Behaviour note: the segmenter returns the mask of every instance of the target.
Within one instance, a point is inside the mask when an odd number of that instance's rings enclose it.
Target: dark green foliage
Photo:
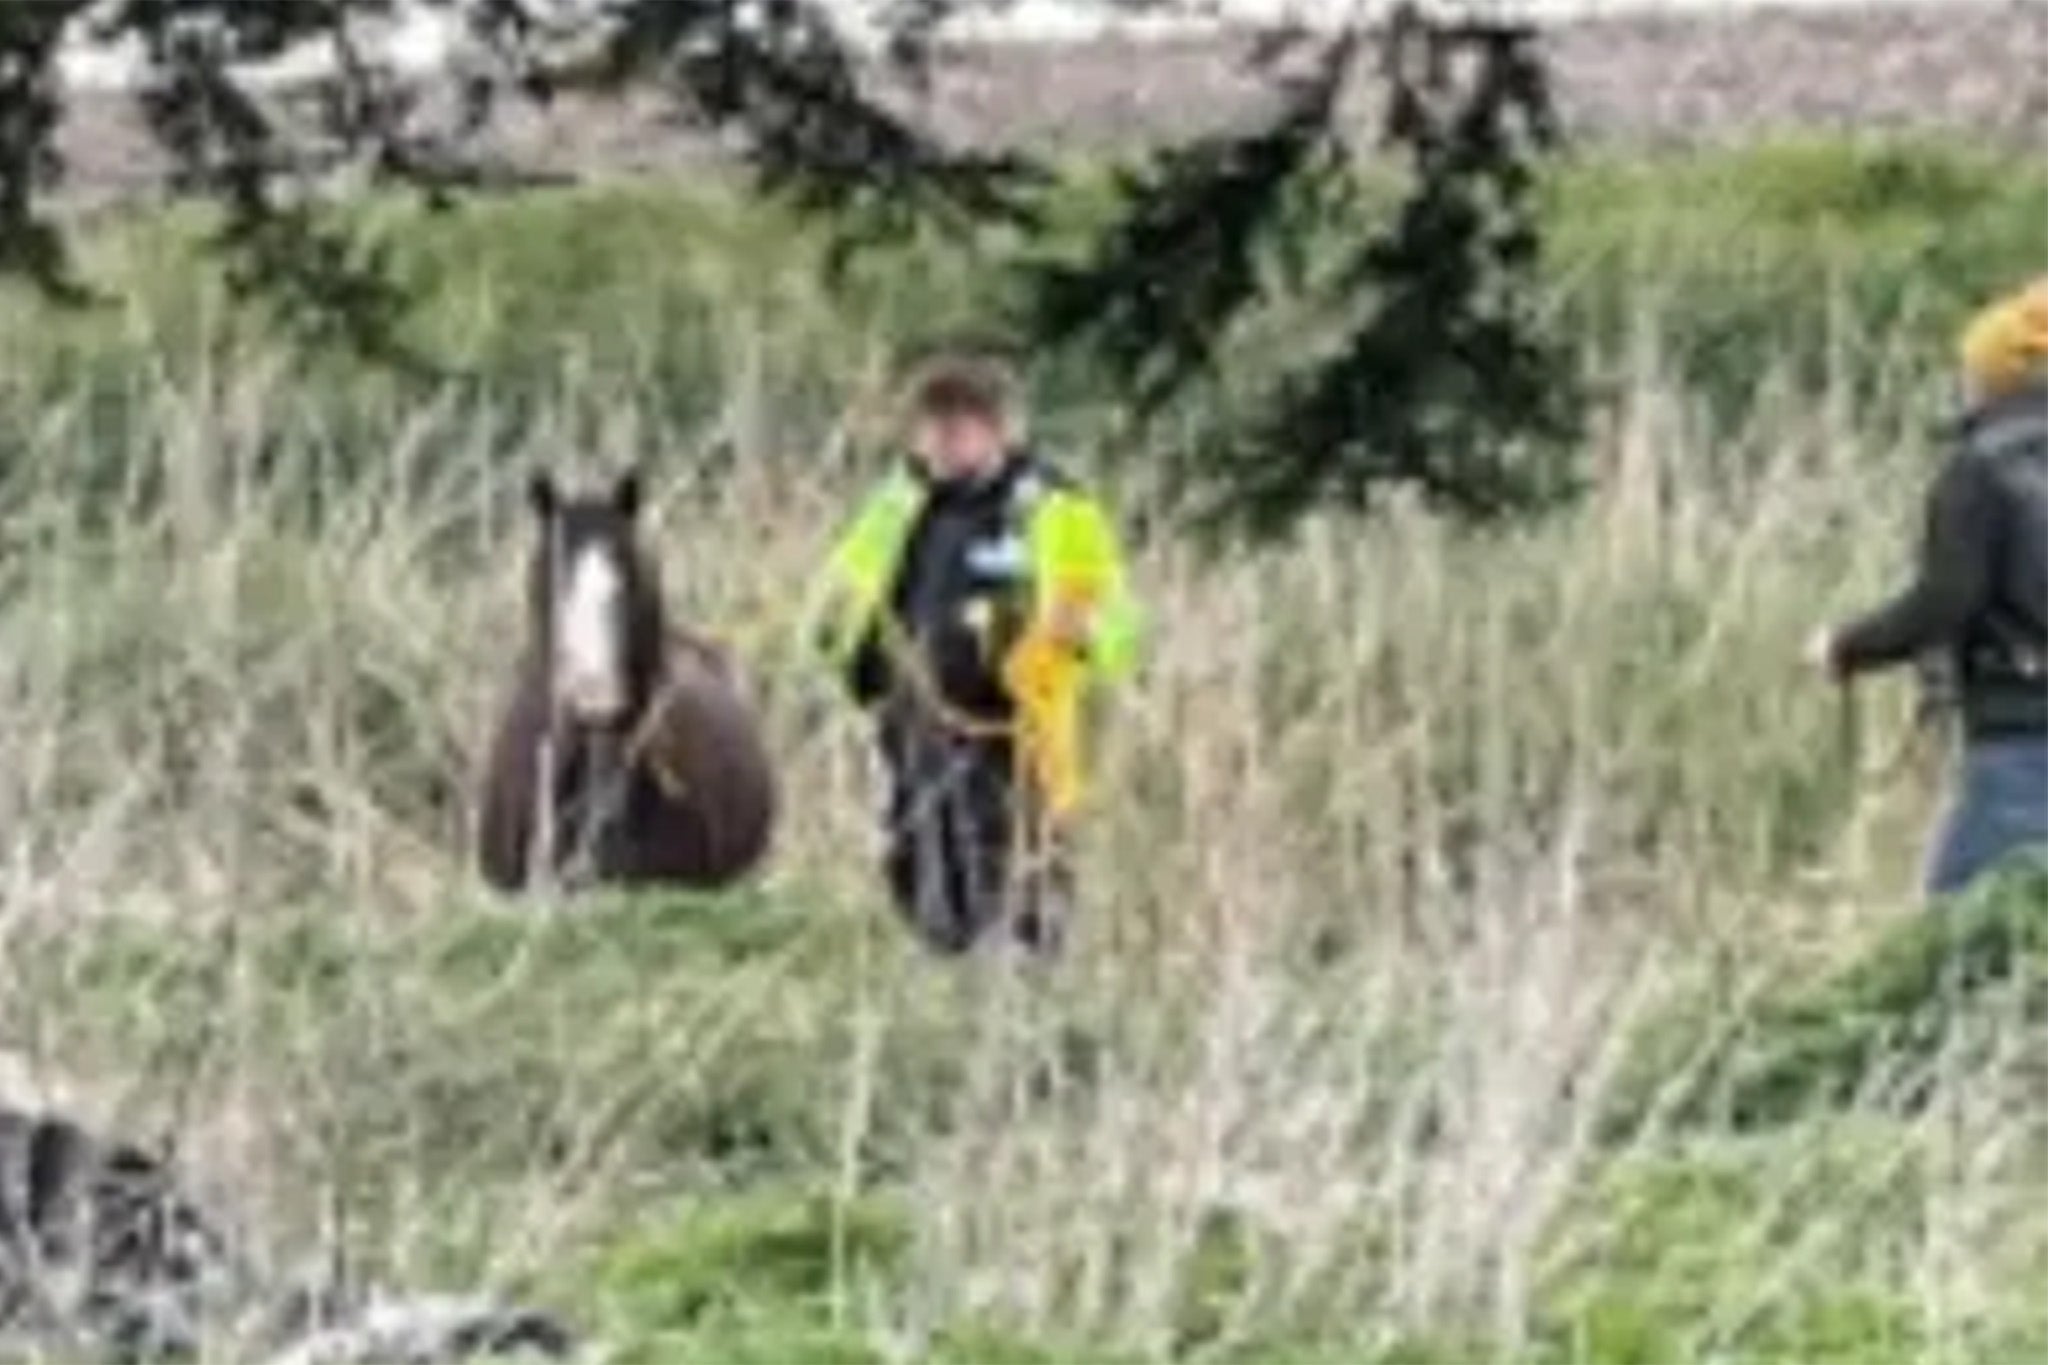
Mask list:
[[[401,153],[403,106],[379,94],[384,78],[356,54],[347,24],[352,7],[309,0],[178,0],[129,0],[100,21],[99,31],[138,41],[149,63],[137,100],[154,137],[174,159],[174,188],[215,200],[224,212],[215,240],[231,286],[240,297],[261,300],[303,341],[315,346],[340,345],[383,362],[413,362],[397,339],[405,302],[383,261],[360,250],[346,224],[317,209],[291,174],[309,169],[274,115],[233,73],[232,63],[275,59],[310,41],[327,42],[337,52],[339,75],[326,93],[326,128],[347,155],[362,155],[365,143],[378,142],[380,164],[393,174],[422,174]],[[389,13],[388,0],[354,6],[355,14]]]
[[[1403,10],[1385,30],[1379,47],[1391,89],[1384,136],[1405,160],[1406,192],[1385,222],[1356,229],[1330,285],[1340,322],[1334,339],[1283,371],[1248,421],[1210,423],[1180,473],[1200,488],[1219,522],[1262,535],[1282,531],[1319,503],[1362,509],[1384,487],[1408,483],[1442,507],[1483,520],[1544,506],[1572,488],[1563,457],[1577,412],[1566,354],[1537,322],[1534,294],[1541,267],[1536,165],[1555,139],[1547,84],[1528,29],[1496,23],[1435,27]],[[1038,337],[1081,346],[1133,392],[1141,416],[1156,416],[1199,379],[1213,379],[1231,326],[1262,294],[1264,257],[1299,253],[1287,208],[1316,195],[1303,184],[1343,178],[1350,163],[1333,115],[1358,49],[1356,34],[1331,45],[1272,126],[1169,151],[1121,183],[1123,211],[1077,263],[1041,266],[1026,288],[1031,329]],[[1468,57],[1477,73],[1461,85],[1448,73]]]
[[[881,1358],[848,1312],[879,1286],[898,1284],[910,1235],[903,1211],[878,1197],[842,1198],[802,1188],[763,1187],[714,1202],[691,1203],[603,1256],[593,1276],[603,1318],[627,1361],[709,1361],[787,1365],[869,1365]]]
[[[1345,274],[1374,304],[1368,320],[1322,368],[1303,379],[1226,469],[1231,486],[1251,489],[1245,514],[1257,527],[1276,528],[1324,496],[1358,507],[1383,483],[1413,481],[1435,502],[1483,518],[1542,504],[1567,486],[1546,456],[1555,456],[1573,426],[1568,369],[1534,325],[1530,292],[1540,263],[1532,197],[1533,156],[1551,140],[1547,91],[1521,31],[1483,29],[1469,39],[1485,63],[1461,107],[1446,116],[1431,112],[1441,88],[1396,80],[1390,130],[1410,151],[1415,185],[1389,229],[1363,247]],[[1449,35],[1427,34],[1426,68],[1433,76],[1457,49]]]
[[[213,244],[236,295],[262,301],[300,342],[431,373],[404,336],[411,303],[388,244],[368,245],[347,214],[321,204],[338,172],[407,187],[438,207],[456,191],[506,180],[458,149],[505,95],[546,101],[565,88],[615,95],[653,81],[673,96],[679,114],[735,143],[764,191],[833,224],[820,264],[829,278],[846,278],[854,251],[936,232],[970,242],[991,224],[1041,235],[1049,173],[1024,157],[948,147],[884,97],[826,7],[814,0],[624,0],[567,17],[536,0],[438,0],[497,61],[495,76],[466,78],[455,129],[419,132],[419,91],[359,42],[358,22],[398,14],[394,0],[126,0],[98,11],[70,3],[8,7],[0,24],[0,261],[54,291],[67,280],[61,238],[35,212],[54,172],[56,54],[68,39],[131,39],[145,56],[139,100],[151,132],[175,163],[174,186],[220,208]],[[1384,132],[1413,172],[1404,205],[1355,250],[1340,295],[1351,316],[1338,341],[1279,378],[1256,420],[1206,432],[1198,468],[1236,524],[1272,532],[1326,499],[1361,507],[1379,485],[1407,481],[1449,509],[1486,518],[1539,505],[1568,486],[1542,455],[1570,428],[1570,396],[1524,297],[1539,262],[1528,194],[1532,163],[1550,137],[1544,78],[1527,29],[1495,24],[1438,25],[1402,10],[1380,39],[1394,89]],[[1145,412],[1158,413],[1216,365],[1219,345],[1262,294],[1259,253],[1297,249],[1288,207],[1305,181],[1332,177],[1350,158],[1338,135],[1338,96],[1365,38],[1351,26],[1327,42],[1272,123],[1181,147],[1123,181],[1121,214],[1079,266],[1049,266],[1025,281],[1031,343],[1099,351]],[[331,57],[310,129],[255,93],[242,67],[314,48]],[[906,0],[884,11],[894,65],[915,77],[944,21],[999,0]],[[1476,80],[1458,88],[1447,73],[1466,52],[1480,59]],[[1171,7],[1175,0],[1097,0],[1106,8]]]
[[[1331,112],[1350,66],[1351,46],[1335,48],[1312,79],[1301,82],[1274,125],[1245,134],[1217,136],[1163,152],[1149,164],[1121,172],[1114,187],[1121,208],[1078,264],[1050,260],[1034,267],[1026,284],[1027,331],[1049,345],[1082,347],[1104,363],[1128,389],[1140,412],[1155,413],[1216,364],[1232,318],[1251,306],[1261,293],[1258,253],[1289,190],[1299,177],[1328,170],[1343,151],[1332,142]]]
[[[1908,1147],[1890,1132],[1822,1123],[1755,1143],[1701,1143],[1672,1155],[1621,1159],[1588,1191],[1584,1227],[1549,1283],[1527,1365],[1633,1365],[1709,1359],[1743,1365],[1844,1365],[1924,1359],[1928,1326],[1910,1296],[1895,1292],[1897,1238],[1910,1238],[1915,1202],[1924,1197]]]
[[[1541,266],[1534,194],[1535,159],[1553,139],[1547,88],[1523,29],[1480,27],[1455,32],[1420,30],[1422,76],[1408,73],[1400,37],[1389,42],[1394,89],[1388,134],[1409,156],[1413,186],[1390,225],[1366,240],[1343,272],[1344,284],[1365,301],[1366,318],[1323,363],[1283,382],[1281,397],[1247,438],[1228,447],[1217,470],[1239,516],[1255,530],[1278,531],[1320,501],[1361,508],[1381,486],[1411,482],[1436,504],[1481,520],[1542,506],[1571,489],[1563,455],[1576,424],[1568,358],[1536,322],[1533,292]],[[1477,50],[1481,72],[1448,111],[1442,70],[1465,48]]]
[[[1772,1008],[1758,1023],[1755,1038],[1731,1059],[1711,1106],[1718,1116],[1738,1128],[1788,1122],[1819,1108],[1847,1104],[1863,1092],[1891,1107],[1911,1110],[1927,1102],[1937,1058],[1972,1013],[1995,1007],[1998,999],[2032,1017],[2048,1018],[2048,869],[2017,869],[1950,903],[1934,907],[1840,974]]]
[[[1835,975],[1774,994],[1736,1028],[1701,1010],[1674,1017],[1647,1033],[1607,1121],[1610,1135],[1624,1138],[1654,1114],[1660,1121],[1717,1129],[1750,1130],[1788,1124],[1819,1112],[1856,1105],[1894,1113],[1914,1113],[1931,1098],[1936,1066],[1948,1048],[1971,1046],[1970,1021],[2018,1013],[2031,1020],[2048,1020],[2048,868],[2023,864],[1902,925]]]
[[[1175,1315],[1175,1345],[1177,1354],[1193,1353],[1216,1340],[1223,1333],[1233,1309],[1239,1306],[1254,1268],[1256,1251],[1244,1221],[1228,1209],[1210,1209],[1197,1230],[1195,1244],[1182,1265]]]
[[[1732,154],[1587,159],[1569,168],[1549,186],[1546,244],[1554,275],[1578,282],[1560,301],[1567,329],[1603,354],[1619,356],[1651,330],[1673,376],[1706,401],[1718,425],[1735,432],[1774,383],[1809,395],[1828,389],[1855,411],[1931,361],[1948,362],[1952,336],[1970,312],[2038,269],[2048,206],[2048,183],[2000,150],[1904,140],[1869,142],[1795,140],[1765,144]],[[1719,475],[1738,480],[1756,462],[1748,445],[1731,440]],[[1913,338],[1919,348],[1901,352],[1901,338]]]
[[[872,1365],[901,1356],[883,1346],[900,1328],[873,1320],[876,1306],[913,1296],[912,1218],[900,1194],[841,1194],[795,1185],[762,1185],[736,1195],[686,1204],[600,1254],[589,1276],[597,1312],[623,1361],[659,1365]],[[937,1365],[1133,1365],[1135,1357],[1104,1349],[1040,1343],[971,1322],[936,1326],[915,1358]],[[1265,1365],[1281,1365],[1285,1357],[1255,1357]]]
[[[432,422],[422,474],[461,480],[464,449],[511,454],[545,412],[574,415],[573,439],[595,439],[610,412],[643,413],[641,456],[664,482],[716,487],[704,452],[736,399],[754,408],[747,458],[813,462],[873,365],[872,343],[974,325],[998,310],[1007,252],[922,239],[864,259],[858,291],[828,291],[817,276],[823,232],[735,194],[725,185],[617,185],[471,201],[446,214],[375,198],[351,216],[391,250],[411,308],[405,343],[468,377],[430,395],[337,362],[273,396],[269,446],[320,466],[292,471],[277,495],[313,519],[362,503],[364,475],[385,465],[411,423]],[[1978,149],[1931,145],[1878,157],[1858,143],[1776,145],[1679,157],[1584,159],[1557,167],[1544,181],[1544,300],[1571,349],[1621,364],[1632,339],[1654,332],[1658,365],[1709,429],[1707,482],[1736,500],[1788,452],[1757,423],[1819,402],[1823,384],[1842,383],[1858,421],[1917,442],[1938,416],[1951,335],[1973,303],[2037,265],[2048,181]],[[38,480],[61,468],[65,501],[96,527],[145,521],[168,483],[157,389],[165,378],[189,388],[266,371],[273,348],[256,319],[223,307],[224,289],[204,253],[209,222],[179,213],[135,217],[94,236],[81,263],[97,287],[136,296],[134,309],[55,310],[19,297],[4,300],[10,346],[0,398],[0,479],[39,441],[62,439],[65,460],[36,459]],[[1181,443],[1178,409],[1153,441],[1137,442],[1112,419],[1124,406],[1115,377],[1077,351],[1034,356],[1045,441],[1070,459],[1123,456],[1135,513]],[[1925,168],[1898,178],[1951,195],[1938,210],[1918,194],[1866,219],[1812,222],[1777,217],[1788,183],[1862,184],[1892,173],[1858,168],[1901,159]],[[1393,199],[1392,188],[1353,178],[1294,206],[1297,248],[1317,262],[1300,289],[1310,297],[1359,222]],[[1093,173],[1070,175],[1048,205],[1064,240],[1084,244],[1114,215]],[[1640,657],[1644,681],[1674,678],[1658,661],[1697,644],[1714,599],[1689,586],[1677,617],[1646,603],[1645,621],[1672,620],[1665,648]],[[1219,364],[1230,375],[1258,370],[1298,349],[1295,332],[1230,337]],[[1777,794],[1753,813],[1793,857],[1827,829],[1778,815]],[[1673,718],[1716,722],[1727,713],[1689,686],[1668,691]],[[1770,762],[1797,808],[1827,794]],[[1760,731],[1727,727],[1760,763],[1775,751]],[[8,483],[15,506],[45,490]],[[468,524],[449,527],[452,542],[478,544]],[[40,557],[15,539],[13,565]]]
[[[94,15],[85,3],[7,5],[0,31],[0,260],[49,287],[61,279],[61,238],[33,214],[35,198],[55,176],[56,56],[63,42],[88,38],[133,40],[146,57],[139,102],[154,137],[174,161],[173,187],[220,204],[226,221],[217,241],[234,277],[320,344],[336,342],[390,361],[405,297],[385,262],[361,255],[340,216],[317,207],[325,177],[351,170],[417,191],[439,206],[460,190],[526,183],[460,149],[506,96],[546,101],[565,89],[611,94],[654,80],[673,93],[679,113],[709,129],[734,134],[767,191],[841,218],[850,242],[896,234],[919,221],[1024,221],[1037,173],[1021,159],[952,152],[879,100],[860,82],[856,56],[823,8],[804,0],[751,6],[728,0],[632,0],[590,9],[573,21],[572,57],[561,58],[564,16],[537,0],[429,0],[454,15],[501,69],[494,77],[464,77],[460,115],[452,129],[418,131],[419,92],[359,40],[358,25],[398,13],[392,0],[126,0]],[[237,68],[310,48],[324,50],[333,69],[312,91],[317,111],[311,129],[288,124]],[[903,23],[933,25],[953,6],[929,3]]]
[[[614,87],[650,73],[667,82],[683,106],[714,126],[741,130],[747,157],[765,190],[809,211],[838,215],[843,232],[831,264],[841,268],[856,245],[901,238],[923,222],[941,222],[959,231],[987,221],[1032,223],[1031,192],[1040,186],[1042,174],[1022,157],[954,152],[873,98],[862,86],[855,58],[824,11],[806,3],[739,6],[720,0],[670,0],[622,6],[623,18],[611,35],[602,79]],[[924,29],[943,17],[939,5],[898,21]]]
[[[761,1189],[680,1210],[667,1234],[630,1245],[610,1258],[600,1278],[614,1301],[614,1311],[644,1328],[693,1328],[709,1317],[766,1304],[828,1314],[833,1297],[855,1291],[860,1280],[897,1276],[910,1236],[902,1212],[877,1199],[838,1201],[825,1194]]]
[[[61,112],[55,63],[57,50],[73,20],[86,8],[86,0],[49,0],[45,3],[14,3],[0,6],[0,274],[21,274],[53,297],[76,301],[80,296],[60,233],[36,210],[37,194],[58,179],[62,170],[54,139]]]

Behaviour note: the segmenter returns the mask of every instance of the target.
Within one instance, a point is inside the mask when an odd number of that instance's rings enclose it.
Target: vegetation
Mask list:
[[[2048,885],[2023,872],[1930,920],[1910,890],[1938,764],[1896,762],[1912,700],[1896,685],[1865,697],[1865,752],[1844,748],[1836,699],[1795,672],[1805,628],[1890,582],[1945,405],[1948,327],[1975,292],[2032,268],[2047,182],[1964,152],[1798,148],[1671,164],[1580,164],[1541,188],[1554,243],[1543,302],[1566,322],[1600,406],[1585,438],[1586,497],[1543,521],[1480,533],[1397,497],[1363,519],[1309,518],[1286,542],[1217,559],[1194,552],[1147,456],[1113,420],[1117,394],[1077,365],[1046,370],[1046,439],[1120,484],[1161,637],[1101,750],[1103,802],[1087,830],[1088,909],[1071,960],[1052,975],[924,960],[887,916],[874,881],[861,731],[792,658],[788,606],[851,492],[874,469],[873,376],[927,328],[973,321],[1001,281],[990,258],[919,247],[914,267],[867,261],[839,294],[819,285],[820,230],[720,196],[640,187],[473,204],[426,227],[397,202],[359,208],[427,298],[416,337],[452,374],[410,379],[279,348],[182,249],[190,223],[135,218],[91,243],[94,269],[134,284],[127,307],[67,313],[11,297],[0,339],[0,709],[9,761],[0,771],[0,1016],[8,1083],[114,1127],[161,1135],[278,1264],[332,1257],[387,1283],[501,1287],[542,1298],[644,1362],[1348,1365],[1935,1364],[2048,1354],[2044,976]],[[485,896],[465,865],[466,789],[517,619],[526,467],[647,463],[677,608],[734,638],[757,668],[796,802],[772,873],[745,895],[517,906]],[[1203,402],[1230,404],[1299,306],[1277,287],[1241,325]]]
[[[567,87],[615,100],[651,92],[737,150],[759,188],[832,234],[820,265],[836,279],[862,249],[936,232],[956,245],[1000,228],[1040,233],[1051,175],[1021,149],[994,154],[956,147],[888,97],[884,76],[924,80],[931,46],[954,19],[1001,11],[1003,0],[922,0],[869,8],[883,55],[847,36],[843,16],[816,0],[633,0],[571,8],[520,0],[431,0],[413,10],[451,19],[474,51],[426,84],[453,87],[457,127],[424,133],[422,82],[400,76],[366,38],[366,28],[401,12],[390,0],[139,0],[96,8],[82,0],[0,10],[0,266],[73,303],[85,295],[43,201],[61,176],[62,54],[82,41],[125,42],[136,55],[135,97],[147,128],[173,164],[172,186],[220,208],[206,243],[236,297],[265,303],[303,342],[415,371],[424,361],[399,335],[416,296],[393,266],[390,242],[365,243],[319,195],[320,175],[347,171],[420,192],[429,209],[492,178],[463,144],[507,97],[547,102]],[[1339,193],[1336,267],[1320,274],[1316,343],[1290,347],[1263,392],[1207,415],[1198,461],[1215,520],[1271,536],[1325,502],[1361,509],[1386,485],[1410,485],[1451,511],[1491,519],[1546,506],[1572,487],[1562,459],[1578,415],[1567,362],[1529,300],[1542,248],[1530,201],[1538,159],[1555,140],[1547,73],[1530,26],[1493,20],[1439,20],[1402,5],[1368,38],[1362,9],[1326,35],[1291,25],[1247,60],[1274,85],[1277,113],[1164,151],[1119,175],[1109,219],[1079,252],[1012,263],[1025,296],[1016,325],[1025,344],[1074,348],[1119,379],[1137,413],[1152,417],[1214,371],[1219,339],[1262,295],[1260,258],[1299,240],[1298,203],[1326,199],[1356,157],[1341,108],[1370,44],[1388,94],[1378,137],[1400,156],[1396,192],[1381,210]],[[332,68],[302,92],[315,114],[294,119],[252,86],[249,65],[315,52]],[[1204,10],[1184,0],[1093,0],[1098,14]]]

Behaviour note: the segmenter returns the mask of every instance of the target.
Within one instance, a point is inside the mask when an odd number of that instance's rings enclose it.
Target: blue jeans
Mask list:
[[[1927,891],[1936,897],[1956,893],[2009,856],[2030,849],[2048,853],[2048,734],[1979,739],[1967,743],[1963,752],[1959,786],[1935,847],[1927,875]]]

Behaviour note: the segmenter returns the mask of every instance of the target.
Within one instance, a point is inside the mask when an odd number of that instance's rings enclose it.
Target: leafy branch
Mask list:
[[[1381,28],[1281,34],[1254,52],[1279,97],[1266,121],[1169,148],[1118,176],[1116,216],[1075,260],[1034,260],[1020,272],[1024,341],[1085,356],[1122,382],[1141,421],[1153,421],[1214,382],[1232,335],[1272,294],[1271,261],[1330,235],[1302,228],[1300,206],[1319,203],[1322,225],[1341,215],[1343,257],[1318,306],[1340,325],[1305,340],[1245,418],[1211,422],[1175,469],[1204,493],[1218,519],[1258,534],[1278,530],[1315,504],[1366,507],[1379,488],[1406,483],[1447,508],[1482,520],[1540,507],[1572,486],[1561,457],[1577,411],[1566,365],[1542,327],[1531,295],[1540,262],[1533,173],[1557,139],[1544,68],[1529,28],[1497,22],[1437,23],[1406,9]],[[476,190],[525,183],[515,169],[489,164],[475,138],[506,98],[546,104],[568,91],[611,99],[652,86],[668,92],[678,116],[725,139],[767,192],[834,224],[833,270],[857,250],[933,224],[962,237],[990,223],[1037,230],[1051,174],[1026,156],[953,147],[893,104],[875,82],[876,60],[843,32],[821,0],[601,0],[571,8],[536,0],[41,0],[0,5],[0,266],[71,302],[86,297],[44,202],[61,180],[59,57],[73,41],[128,42],[142,53],[137,100],[150,133],[172,160],[172,190],[218,204],[223,218],[212,244],[237,295],[266,304],[300,340],[417,368],[402,339],[410,298],[388,252],[363,243],[333,199],[343,186],[395,185],[438,207]],[[1380,129],[1407,182],[1395,211],[1375,216],[1340,191],[1356,174],[1344,127],[1345,96],[1372,51],[1388,94]],[[463,60],[437,82],[455,94],[453,115],[428,116],[421,82],[402,75],[362,35],[419,7],[453,21],[465,37]],[[966,13],[1000,11],[1008,0],[889,0],[880,55],[887,68],[915,79],[927,72],[946,24]],[[250,68],[312,51],[325,55],[325,76],[297,92],[260,88]],[[1202,0],[1096,0],[1105,9],[1198,11]]]
[[[1579,410],[1567,357],[1545,332],[1532,295],[1541,259],[1534,172],[1559,139],[1533,29],[1497,22],[1434,25],[1406,9],[1379,33],[1380,76],[1388,92],[1381,137],[1402,162],[1407,193],[1387,220],[1359,229],[1322,305],[1346,319],[1335,341],[1283,372],[1247,420],[1209,423],[1204,440],[1177,461],[1217,528],[1273,535],[1319,504],[1366,508],[1380,489],[1407,484],[1446,509],[1481,521],[1543,507],[1574,488],[1565,459]],[[1351,173],[1336,111],[1366,45],[1355,29],[1336,36],[1272,125],[1167,151],[1121,180],[1122,214],[1079,264],[1041,266],[1028,286],[1030,332],[1080,347],[1127,386],[1140,421],[1152,420],[1215,373],[1232,328],[1263,298],[1262,255],[1293,232],[1285,206],[1304,185]]]

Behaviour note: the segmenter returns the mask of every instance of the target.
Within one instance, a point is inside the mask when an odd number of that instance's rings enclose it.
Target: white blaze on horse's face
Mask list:
[[[556,638],[557,693],[571,718],[588,724],[614,721],[627,707],[627,669],[623,601],[627,579],[610,548],[595,544],[582,547],[568,566],[560,602]]]

